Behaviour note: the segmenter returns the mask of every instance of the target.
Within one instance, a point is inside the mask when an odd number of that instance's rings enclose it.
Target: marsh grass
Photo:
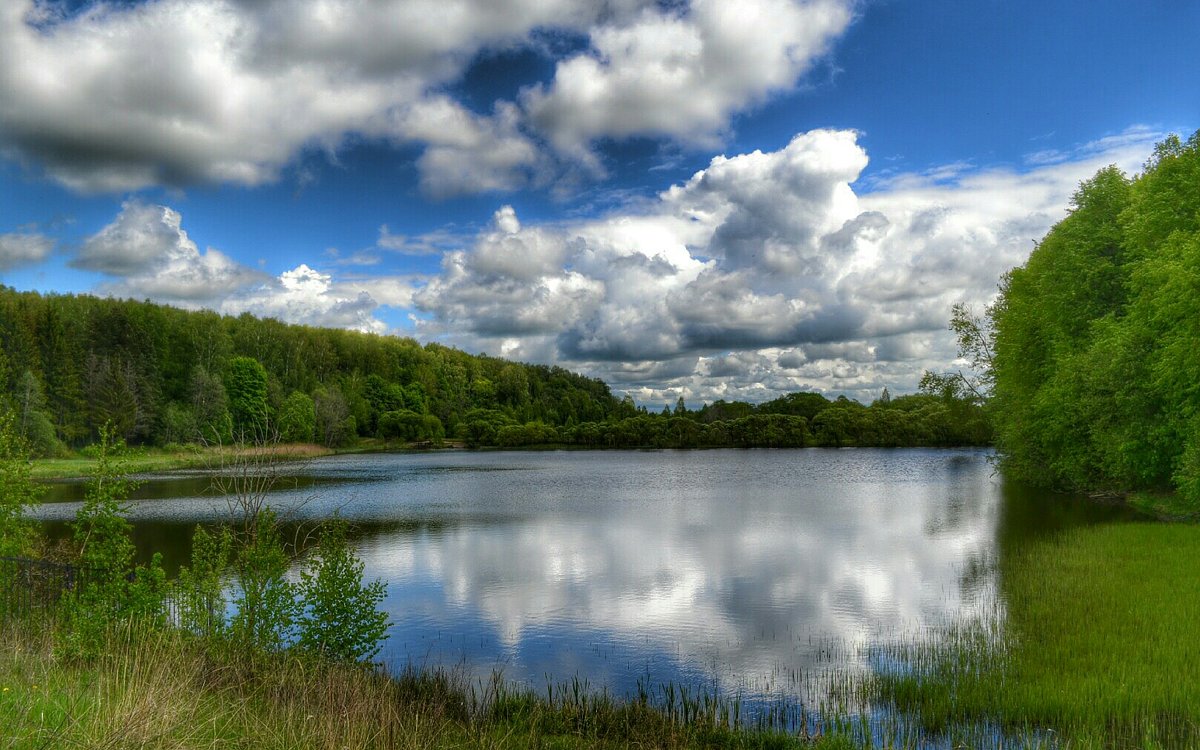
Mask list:
[[[999,567],[1004,611],[975,625],[947,628],[935,638],[912,639],[877,648],[878,661],[897,666],[880,670],[867,687],[869,693],[913,719],[930,733],[952,733],[973,727],[1000,740],[1078,748],[1200,748],[1200,641],[1197,620],[1200,610],[1200,526],[1135,523],[1080,528],[1013,552]]]

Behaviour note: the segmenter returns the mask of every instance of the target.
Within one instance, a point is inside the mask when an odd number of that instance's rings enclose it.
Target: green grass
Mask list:
[[[148,473],[191,468],[207,468],[219,465],[223,458],[228,460],[234,449],[214,447],[183,446],[174,449],[143,447],[129,449],[123,456],[128,466],[129,473]],[[62,479],[86,477],[95,465],[95,458],[82,451],[66,457],[44,458],[35,459],[32,463],[32,475],[35,480]],[[310,444],[282,444],[271,449],[274,455],[281,461],[304,459],[333,454],[333,450]]]
[[[234,449],[223,447],[202,447],[195,444],[171,448],[153,447],[131,447],[124,455],[130,473],[139,474],[183,469],[210,468],[220,465],[223,458],[227,460]],[[377,438],[360,438],[353,445],[335,449],[309,443],[281,444],[270,449],[280,461],[303,460],[327,455],[384,452],[396,452],[413,449],[413,445],[395,441],[387,443]],[[85,478],[95,465],[95,459],[84,449],[65,456],[33,459],[32,464],[32,477],[38,480]],[[462,448],[462,443],[455,441],[445,441],[444,448]]]
[[[1181,495],[1177,493],[1149,492],[1140,492],[1130,495],[1126,500],[1128,505],[1146,514],[1163,520],[1178,521],[1200,521],[1200,505],[1193,501],[1188,501]]]
[[[0,748],[88,747],[121,749],[190,748],[560,748],[729,748],[849,750],[852,746],[843,736],[803,737],[766,728],[731,729],[728,703],[695,699],[677,701],[670,711],[648,698],[623,701],[567,684],[543,697],[527,690],[506,687],[501,680],[475,685],[444,671],[412,672],[390,677],[374,671],[282,654],[247,657],[174,631],[124,625],[113,629],[103,657],[85,665],[55,657],[52,637],[25,624],[9,624],[0,631]]]
[[[930,731],[981,724],[1001,728],[1016,736],[1039,730],[1071,747],[1200,747],[1200,526],[1128,523],[1076,529],[1055,539],[1039,541],[1003,560],[1000,567],[1004,614],[986,624],[952,630],[941,639],[899,645],[883,650],[913,670],[884,674],[869,688],[876,696],[913,715]]]

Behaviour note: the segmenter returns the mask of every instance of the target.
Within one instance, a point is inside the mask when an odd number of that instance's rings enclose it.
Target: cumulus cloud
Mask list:
[[[56,244],[54,240],[39,233],[33,232],[17,232],[13,233],[0,234],[0,270],[8,270],[27,265],[31,265],[40,262],[49,256]]]
[[[206,304],[262,278],[262,274],[238,263],[214,248],[201,252],[182,227],[182,215],[168,207],[131,200],[124,203],[116,219],[84,242],[72,265],[79,268],[96,271],[116,278],[102,286],[103,291],[116,296],[154,299],[190,307]]]
[[[596,138],[641,135],[665,136],[710,144],[725,126],[731,113],[759,101],[771,93],[791,87],[852,21],[851,3],[844,0],[744,0],[735,4],[716,0],[696,0],[685,7],[648,8],[626,23],[601,26],[590,31],[590,49],[559,62],[552,82],[529,87],[522,98],[533,119],[561,151],[587,158],[587,145]]]
[[[394,295],[397,301],[407,301],[407,296],[385,280],[379,280],[372,284],[334,283],[332,276],[302,264],[259,286],[225,298],[220,305],[220,311],[232,314],[248,312],[256,316],[274,318],[291,323],[328,327],[346,328],[382,334],[388,326],[374,315],[381,305],[368,289],[368,285]]]
[[[553,165],[539,144],[548,138],[569,158],[590,159],[585,145],[595,138],[652,134],[693,141],[724,130],[732,114],[776,91],[789,89],[851,21],[850,0],[758,0],[734,4],[702,0],[665,9],[650,0],[327,0],[159,0],[142,3],[88,3],[71,12],[43,0],[13,0],[0,7],[0,153],[35,166],[62,184],[81,191],[130,191],[150,186],[218,182],[257,185],[275,180],[308,149],[336,151],[351,137],[423,145],[417,164],[423,190],[434,196],[512,190],[574,171],[570,165]],[[504,47],[536,46],[539,33],[587,37],[589,51],[560,61],[551,81],[532,81],[518,101],[497,101],[489,113],[474,112],[445,93],[483,52]]]
[[[513,191],[530,183],[535,177],[543,158],[535,142],[520,130],[521,114],[514,104],[499,102],[492,116],[486,117],[473,113],[446,96],[437,96],[422,101],[395,114],[392,126],[394,136],[427,144],[425,151],[418,159],[422,191],[434,197],[443,198],[465,193]]]
[[[433,123],[446,118],[436,103],[424,102],[427,92],[456,78],[481,48],[522,40],[535,28],[589,25],[606,4],[584,0],[486,2],[482,0],[391,0],[375,3],[340,0],[317,4],[300,1],[171,0],[134,4],[90,4],[68,15],[35,0],[15,0],[0,7],[0,142],[8,153],[37,164],[58,181],[84,191],[126,191],[152,185],[216,181],[254,185],[273,180],[300,150],[310,147],[336,148],[349,132],[375,137],[428,135]],[[451,190],[468,153],[483,154],[482,143],[501,146],[491,157],[499,172],[484,187],[504,187],[513,166],[528,159],[526,149],[512,133],[511,117],[501,111],[491,124],[459,114],[453,144],[432,136],[426,159],[433,190]]]
[[[127,200],[114,220],[83,243],[72,263],[75,267],[99,272],[112,278],[99,286],[98,291],[112,296],[150,299],[187,308],[204,307],[235,315],[246,312],[291,323],[346,328],[381,333],[389,327],[376,316],[381,306],[411,308],[416,278],[384,275],[364,278],[338,278],[302,264],[273,277],[240,264],[212,247],[202,253],[183,227],[183,216],[170,207]]]
[[[441,273],[413,298],[433,318],[425,332],[450,337],[471,350],[494,350],[500,340],[509,352],[570,364],[602,376],[646,401],[673,400],[675,393],[697,398],[770,398],[782,391],[807,388],[872,400],[886,384],[894,393],[914,387],[923,369],[945,369],[956,357],[953,340],[946,330],[950,307],[959,300],[983,305],[994,295],[999,274],[1025,260],[1035,241],[1063,216],[1077,184],[1109,162],[1136,171],[1159,134],[1138,130],[1083,149],[1073,159],[1022,171],[966,167],[894,176],[859,195],[854,186],[868,159],[851,131],[815,131],[799,134],[783,150],[714,158],[708,167],[638,209],[572,223],[525,227],[506,206],[469,249],[448,253]]]

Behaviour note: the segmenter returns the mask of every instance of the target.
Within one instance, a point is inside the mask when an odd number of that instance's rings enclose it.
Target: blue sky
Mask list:
[[[1036,240],[1064,213],[1077,182],[1109,162],[1135,173],[1157,139],[1200,127],[1200,76],[1196,76],[1200,4],[1171,0],[1078,3],[809,0],[609,0],[333,0],[320,6],[298,0],[205,0],[71,4],[8,0],[0,11],[0,280],[19,289],[105,294],[409,336],[528,361],[552,362],[599,376],[643,402],[762,399],[800,388],[870,399],[882,389],[910,392],[924,369],[951,369],[955,353],[944,323],[954,302],[987,303],[1000,273],[1024,260]]]

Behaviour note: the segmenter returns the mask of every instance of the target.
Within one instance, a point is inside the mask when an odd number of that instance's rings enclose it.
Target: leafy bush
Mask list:
[[[107,425],[100,430],[100,440],[95,447],[97,461],[88,483],[85,499],[72,524],[77,563],[82,570],[78,594],[69,600],[65,612],[66,637],[61,645],[67,655],[75,657],[94,657],[100,653],[108,626],[117,621],[137,617],[160,620],[162,616],[162,596],[165,586],[165,575],[161,565],[161,556],[156,553],[149,566],[135,566],[136,549],[131,535],[132,527],[124,516],[127,500],[136,483],[128,478],[125,464],[121,459],[123,443],[115,438],[112,428]]]
[[[388,625],[388,616],[377,609],[385,594],[385,584],[378,580],[365,585],[363,581],[364,563],[356,558],[346,539],[347,524],[338,518],[323,525],[315,554],[310,557],[301,575],[299,593],[304,605],[298,621],[298,647],[336,661],[357,662],[372,659],[380,650]]]
[[[25,511],[38,502],[42,490],[31,481],[28,443],[17,433],[14,414],[6,410],[0,410],[0,556],[17,556],[27,552],[36,534],[34,525],[24,517]]]

